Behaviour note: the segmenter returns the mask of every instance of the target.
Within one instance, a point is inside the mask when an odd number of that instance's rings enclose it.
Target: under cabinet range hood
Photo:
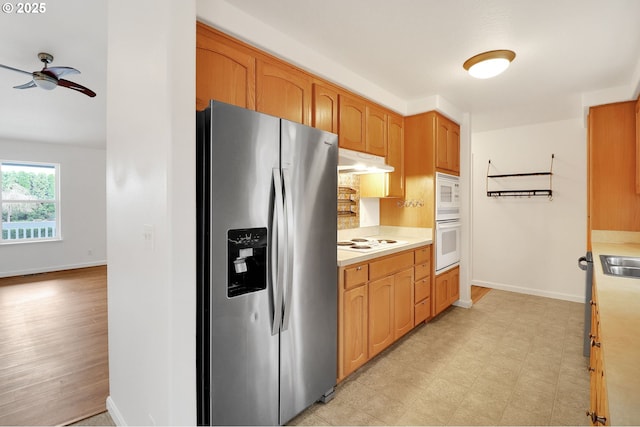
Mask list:
[[[339,149],[338,172],[341,173],[365,174],[378,173],[388,173],[394,171],[394,167],[386,164],[384,157],[342,148]]]

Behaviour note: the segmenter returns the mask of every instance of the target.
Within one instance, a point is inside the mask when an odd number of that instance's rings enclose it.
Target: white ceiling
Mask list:
[[[105,147],[106,117],[106,41],[107,37],[106,0],[58,0],[46,2],[46,12],[38,14],[0,13],[0,63],[29,72],[40,70],[43,65],[37,57],[38,52],[47,52],[54,56],[53,66],[69,66],[77,69],[82,73],[64,77],[91,89],[97,93],[95,99],[60,86],[49,92],[39,88],[19,90],[12,87],[31,81],[28,75],[0,68],[0,139],[72,144],[99,147]],[[13,5],[19,2],[9,1]]]
[[[640,1],[631,0],[271,0],[227,0],[229,4],[253,16],[408,103],[438,94],[464,112],[471,112],[473,131],[576,117],[581,114],[583,94],[619,87],[631,98],[640,78]],[[54,55],[54,65],[75,67],[83,73],[68,78],[94,90],[98,96],[91,98],[64,88],[46,91],[40,89],[16,90],[13,86],[26,83],[30,77],[0,68],[0,138],[86,145],[100,147],[105,146],[107,0],[58,0],[46,3],[47,11],[39,15],[2,14],[0,63],[28,71],[42,68],[36,53],[44,51]],[[468,57],[483,51],[503,48],[515,50],[518,57],[503,75],[491,80],[474,80],[463,71],[462,64]]]
[[[640,0],[446,0],[225,0],[230,4],[327,57],[410,103],[436,94],[441,96],[461,110],[472,114],[472,126],[475,131],[577,117],[582,114],[582,94],[625,85],[631,97],[640,76]],[[476,80],[467,75],[462,66],[465,60],[476,54],[493,49],[512,49],[518,56],[504,75],[490,80]]]

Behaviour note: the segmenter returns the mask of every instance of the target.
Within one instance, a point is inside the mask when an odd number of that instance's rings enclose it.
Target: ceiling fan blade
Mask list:
[[[23,89],[32,88],[37,86],[35,82],[33,80],[29,82],[22,85],[16,86],[14,86],[14,88],[19,89]]]
[[[96,93],[89,89],[79,84],[63,79],[59,79],[58,81],[58,85],[61,86],[77,91],[86,95],[90,97],[95,97]]]
[[[32,73],[33,72],[29,72],[15,68],[8,66],[0,64],[0,67],[3,68],[14,71],[19,72],[25,74],[31,75]]]
[[[46,70],[47,71],[54,74],[57,78],[59,78],[65,75],[74,74],[80,74],[80,71],[74,68],[70,67],[47,67]]]

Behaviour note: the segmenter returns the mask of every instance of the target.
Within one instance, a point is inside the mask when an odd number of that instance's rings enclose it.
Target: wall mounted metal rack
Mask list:
[[[488,161],[487,174],[487,197],[520,197],[547,196],[551,200],[553,196],[552,185],[553,166],[554,154],[551,154],[551,163],[549,171],[541,172],[523,173],[507,174],[489,175],[489,170],[491,166],[491,160]],[[495,190],[491,191],[489,189],[489,179],[513,178],[520,177],[526,177],[530,176],[549,176],[549,184],[548,188],[542,189]]]

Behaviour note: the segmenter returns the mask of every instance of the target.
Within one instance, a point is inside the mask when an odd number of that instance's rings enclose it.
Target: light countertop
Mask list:
[[[355,237],[364,237],[377,239],[384,238],[392,238],[401,241],[406,241],[406,244],[394,246],[390,248],[366,252],[358,252],[338,249],[337,254],[337,263],[338,267],[342,267],[366,261],[383,256],[416,248],[432,243],[432,228],[426,228],[400,227],[384,226],[374,226],[354,229],[338,230],[338,241],[344,240],[348,240]]]
[[[640,232],[620,232],[592,231],[592,249],[594,264],[594,275],[600,319],[601,336],[604,366],[611,425],[640,425],[640,279],[604,275],[599,255],[619,255],[640,257]]]

